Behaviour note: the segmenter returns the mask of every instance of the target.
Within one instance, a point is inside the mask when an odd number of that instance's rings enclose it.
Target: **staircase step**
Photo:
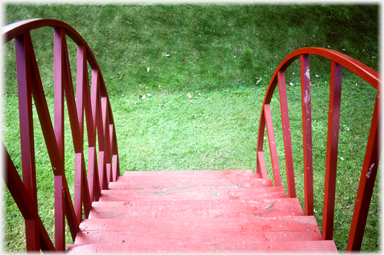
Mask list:
[[[127,177],[119,177],[116,182],[110,182],[109,186],[109,190],[142,190],[144,189],[149,190],[162,190],[164,191],[172,189],[189,189],[193,187],[197,187],[210,189],[219,188],[225,189],[230,188],[239,188],[260,187],[264,187],[273,186],[271,179],[258,179],[252,178],[249,180],[245,180],[241,178],[236,177],[229,179],[200,180],[191,180],[187,179],[183,180],[164,180],[159,177],[156,181],[140,180],[132,180]]]
[[[189,243],[181,241],[169,242],[159,242],[156,244],[143,244],[140,242],[135,242],[138,238],[134,238],[129,244],[98,244],[76,245],[69,245],[68,252],[82,253],[87,252],[117,253],[118,252],[200,252],[272,252],[276,253],[283,252],[317,252],[326,253],[333,252],[337,253],[336,247],[333,241],[324,240],[320,241],[296,241],[286,242],[282,241],[278,242],[267,242],[263,243],[253,242],[242,243],[241,240],[235,243],[226,243],[222,242],[218,243],[202,243],[204,242]]]
[[[257,174],[253,174],[251,170],[194,170],[190,171],[125,171],[123,175],[124,176],[148,176],[146,177],[159,176],[165,177],[167,176],[171,177],[178,176],[202,176],[207,175],[226,178],[230,176],[232,177],[237,176],[243,176],[241,177],[248,176],[253,176],[251,175],[260,176]]]
[[[254,174],[249,170],[237,170],[215,171],[210,171],[151,171],[129,172],[124,172],[124,175],[119,177],[118,180],[131,181],[139,181],[152,182],[164,181],[193,180],[230,180],[233,178],[237,180],[242,179],[240,180],[249,181],[253,179],[260,179],[259,174]]]
[[[228,170],[224,171],[126,172],[115,182],[110,182],[108,190],[102,190],[99,202],[93,202],[89,217],[81,222],[73,245],[68,246],[68,252],[237,252],[337,252],[334,241],[323,241],[314,216],[304,216],[301,206],[297,198],[287,198],[284,187],[274,187],[270,179],[264,179],[248,170]]]
[[[149,190],[102,190],[99,201],[122,201],[126,202],[132,200],[142,200],[153,201],[161,199],[187,200],[206,199],[210,200],[223,199],[235,200],[260,199],[286,198],[286,194],[283,187],[266,187],[262,188],[240,188],[218,189],[190,188],[192,189],[177,189],[162,191],[164,190],[155,190],[157,191]]]
[[[90,219],[83,220],[79,228],[80,230],[77,235],[74,244],[89,244],[91,243],[104,244],[112,243],[119,244],[125,243],[135,237],[140,237],[143,243],[156,239],[163,240],[163,242],[173,242],[182,240],[191,243],[191,242],[212,243],[224,241],[224,243],[237,242],[241,240],[245,242],[303,241],[316,240],[322,240],[317,224],[313,216],[283,216],[285,217],[241,218],[195,218],[188,220],[182,218],[168,219],[163,220],[159,219],[135,220],[137,219],[98,219],[94,220]]]
[[[245,217],[270,217],[282,215],[291,216],[304,216],[301,206],[297,198],[280,199],[236,200],[229,200],[224,202],[221,200],[183,200],[179,201],[173,200],[158,200],[150,201],[132,200],[124,202],[94,202],[89,215],[89,219],[161,219],[184,218],[209,218],[218,217],[223,218],[234,217],[238,218]]]

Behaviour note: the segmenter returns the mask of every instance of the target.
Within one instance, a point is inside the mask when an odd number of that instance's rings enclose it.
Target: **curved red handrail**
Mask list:
[[[101,189],[108,188],[108,182],[116,180],[119,173],[119,164],[116,134],[112,112],[105,84],[98,64],[86,41],[69,25],[58,20],[50,19],[30,19],[8,25],[3,28],[4,44],[14,39],[15,43],[17,78],[18,82],[21,153],[23,181],[19,176],[5,147],[3,149],[6,161],[6,168],[5,181],[21,212],[25,219],[26,225],[27,251],[52,250],[65,251],[65,216],[74,241],[83,213],[88,217],[92,201],[99,199]],[[55,194],[55,245],[54,247],[39,217],[37,207],[37,199],[32,116],[32,98],[33,98],[40,122],[51,163],[54,176]],[[29,31],[46,26],[53,27],[54,31],[54,120],[52,121],[49,113]],[[75,177],[74,202],[72,202],[64,170],[64,94],[66,100],[75,154]],[[68,35],[77,45],[77,63],[76,96],[73,88],[66,41]],[[84,117],[87,125],[88,149],[88,176],[87,176],[83,145],[84,137]],[[89,88],[88,63],[92,70],[91,89]],[[96,154],[96,145],[100,153]]]
[[[295,60],[300,59],[301,84],[302,100],[303,128],[304,179],[305,215],[313,215],[313,193],[312,138],[311,115],[310,80],[309,55],[317,55],[331,60],[331,71],[330,94],[328,124],[327,147],[323,226],[323,239],[332,239],[336,175],[337,163],[338,141],[342,77],[342,69],[345,67],[363,79],[377,90],[376,100],[360,181],[347,249],[348,251],[360,249],[373,188],[379,160],[379,128],[381,83],[379,73],[358,61],[346,55],[333,50],[320,48],[302,48],[291,53],[279,64],[271,79],[264,98],[260,118],[257,146],[256,171],[264,178],[268,177],[264,161],[263,148],[264,130],[267,129],[275,186],[281,186],[280,175],[270,109],[269,105],[276,86],[279,86],[280,107],[282,118],[282,122],[287,178],[288,193],[289,197],[296,197],[293,167],[291,139],[285,79],[285,71]]]
[[[43,27],[59,27],[65,29],[65,33],[78,45],[85,45],[87,53],[87,59],[92,69],[98,69],[100,73],[101,77],[102,84],[101,88],[102,88],[101,92],[103,96],[108,96],[107,92],[101,72],[98,64],[95,57],[86,41],[83,38],[75,29],[66,23],[58,20],[52,19],[42,19],[38,18],[36,19],[32,19],[24,20],[17,22],[4,26],[2,31],[3,35],[4,43],[6,43],[21,35],[22,35],[32,30]]]

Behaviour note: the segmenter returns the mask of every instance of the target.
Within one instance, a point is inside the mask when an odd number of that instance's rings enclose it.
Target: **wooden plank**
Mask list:
[[[117,181],[118,176],[120,176],[119,163],[118,155],[113,155],[112,160],[112,181],[115,182]]]
[[[81,170],[82,176],[82,198],[84,209],[84,214],[87,219],[91,208],[92,202],[93,199],[91,199],[89,191],[89,188],[87,178],[87,174],[86,172],[84,155],[85,154],[81,153],[81,166],[82,172]]]
[[[267,130],[269,149],[270,147],[270,152],[272,164],[273,173],[275,186],[282,186],[278,158],[277,154],[276,143],[274,135],[272,120],[271,116],[270,105],[268,104],[264,104],[264,114]]]
[[[245,242],[241,239],[234,241],[223,240],[220,242],[193,242],[189,242],[182,240],[163,242],[155,240],[150,243],[141,244],[136,236],[126,242],[128,243],[116,244],[98,244],[76,245],[71,245],[67,248],[69,253],[109,253],[148,252],[163,252],[172,253],[201,252],[217,253],[218,252],[229,252],[236,253],[243,252],[272,253],[301,252],[310,253],[314,252],[321,253],[338,253],[337,249],[333,241],[293,241],[289,242],[285,241],[273,242]]]
[[[362,169],[355,205],[347,247],[347,251],[356,251],[360,250],[369,209],[370,202],[374,186],[379,163],[381,149],[379,148],[380,134],[379,122],[381,111],[380,112],[381,103],[380,92],[378,92],[376,98],[375,106],[371,123],[367,146]]]
[[[101,111],[102,119],[103,131],[104,151],[104,159],[106,164],[110,164],[111,162],[110,144],[109,137],[110,139],[109,132],[109,119],[108,102],[108,98],[106,97],[102,97],[101,100]],[[109,177],[107,174],[108,182],[109,184]]]
[[[62,176],[55,176],[54,178],[55,194],[55,249],[58,251],[65,251],[65,246],[66,248],[65,241],[65,196],[64,191],[62,187],[63,183]]]
[[[154,219],[163,219],[183,218],[187,221],[192,219],[201,218],[227,218],[229,217],[241,219],[252,217],[275,217],[283,215],[288,216],[304,216],[301,206],[297,198],[292,198],[286,199],[282,198],[274,199],[238,200],[229,200],[224,202],[221,200],[183,200],[179,201],[171,200],[143,201],[139,200],[135,200],[115,202],[94,202],[90,214],[89,219],[135,219],[139,220]]]
[[[18,91],[19,113],[20,136],[21,156],[23,183],[25,188],[32,200],[33,216],[37,215],[38,210],[36,182],[35,157],[33,123],[32,105],[31,82],[30,49],[33,46],[28,43],[29,33],[15,38],[16,64],[17,71]],[[34,219],[26,219],[25,224],[27,251],[40,251],[40,243],[37,225]]]
[[[212,190],[199,188],[195,189],[177,190],[179,189],[163,191],[161,190],[155,191],[135,190],[137,191],[117,190],[102,190],[99,201],[117,201],[144,200],[172,199],[177,200],[204,199],[210,200],[221,199],[237,200],[263,198],[284,198],[286,195],[283,187],[265,187],[267,188],[227,189],[218,189]]]
[[[191,178],[198,177],[205,177],[210,176],[213,178],[225,178],[234,176],[235,177],[246,177],[255,176],[251,170],[193,170],[189,171],[128,171],[124,172],[123,176],[131,177],[148,178],[164,177],[171,178],[186,177]]]
[[[74,244],[82,244],[95,243],[102,244],[110,243],[114,244],[118,243],[122,243],[135,236],[140,237],[141,241],[148,239],[163,239],[164,244],[172,239],[187,240],[194,240],[198,242],[210,242],[220,239],[225,239],[229,242],[240,238],[244,241],[265,242],[276,241],[323,240],[316,222],[313,216],[286,216],[284,217],[243,218],[240,220],[237,218],[197,218],[187,222],[184,218],[164,219],[166,220],[156,219],[139,220],[133,219],[99,219],[95,220],[85,219],[80,225],[80,231],[77,236]]]
[[[263,153],[264,137],[265,125],[264,106],[263,104],[260,117],[257,141],[257,146],[256,165],[256,173],[261,175],[260,176],[263,178],[268,178],[266,170],[265,172],[261,172],[261,167],[262,162],[260,162],[259,156],[259,152]]]
[[[82,174],[82,157],[81,153],[76,153],[75,156],[75,173],[74,194],[74,209],[76,216],[77,222],[81,222],[82,218],[82,190],[83,192],[82,185],[83,181],[82,180],[83,175]]]
[[[303,150],[304,172],[304,186],[305,208],[305,215],[313,215],[314,211],[313,206],[314,206],[313,195],[313,170],[312,147],[312,136],[311,113],[311,106],[310,83],[310,74],[309,59],[309,55],[300,55],[301,88],[302,113],[303,119]]]
[[[257,154],[257,160],[258,158],[257,162],[259,167],[259,171],[261,176],[261,178],[268,178],[268,176],[267,172],[264,158],[263,151],[258,151]]]
[[[99,181],[99,185],[101,189],[107,189],[108,187],[106,171],[105,163],[105,159],[104,155],[105,155],[103,151],[99,151],[99,155],[98,159],[99,159],[98,165]]]
[[[296,197],[296,193],[294,177],[294,173],[292,153],[291,134],[290,129],[287,94],[286,91],[285,72],[280,70],[277,75],[278,81],[280,101],[280,106],[282,123],[283,135],[285,153],[286,171],[287,177],[288,197],[292,198]]]
[[[341,98],[342,76],[343,67],[340,65],[332,61],[331,64],[330,90],[329,101],[328,128],[327,137],[327,148],[325,172],[324,204],[323,211],[323,220],[322,235],[324,240],[333,240],[333,229],[334,211],[336,184],[336,176],[338,156],[339,125],[340,121],[340,108]]]
[[[25,219],[29,220],[35,218],[37,224],[40,240],[40,248],[43,250],[55,250],[55,248],[43,225],[39,216],[33,209],[32,200],[27,192],[23,183],[3,143],[2,145],[3,146],[2,151],[4,156],[5,166],[6,171],[4,175],[4,181],[7,186],[19,209]]]
[[[170,181],[166,179],[159,178],[159,181],[155,182],[148,181],[144,180],[136,181],[130,180],[126,177],[128,180],[123,181],[120,176],[118,181],[110,183],[108,187],[110,191],[111,190],[143,190],[166,189],[185,189],[194,188],[217,189],[235,188],[264,187],[271,187],[273,182],[269,179],[253,179],[245,181],[241,178],[222,179],[196,180],[197,179],[188,180],[187,178],[183,180],[177,179],[179,180]]]

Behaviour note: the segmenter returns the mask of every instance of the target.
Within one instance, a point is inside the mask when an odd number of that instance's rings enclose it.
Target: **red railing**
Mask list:
[[[285,78],[285,71],[296,59],[300,59],[302,113],[304,180],[304,193],[305,215],[314,215],[313,174],[312,146],[311,103],[309,54],[317,55],[331,60],[331,68],[328,125],[325,176],[324,201],[322,233],[323,239],[329,240],[333,239],[333,227],[338,149],[342,75],[343,66],[363,79],[377,90],[377,94],[370,129],[356,200],[347,247],[347,251],[360,250],[373,189],[379,161],[379,131],[380,97],[381,84],[379,74],[365,65],[341,53],[331,50],[319,48],[303,48],[289,54],[280,64],[273,75],[268,87],[263,103],[258,132],[256,170],[263,178],[267,178],[267,172],[264,160],[263,148],[264,131],[267,127],[267,133],[275,186],[282,186],[277,155],[276,142],[274,136],[270,106],[272,96],[277,84],[279,89],[280,106],[285,155],[288,196],[292,198],[296,197],[291,138]]]
[[[107,189],[109,181],[115,181],[119,175],[119,162],[115,126],[108,96],[101,72],[94,56],[86,42],[72,27],[58,20],[46,19],[33,19],[10,24],[4,28],[3,37],[6,43],[14,39],[15,45],[18,88],[22,175],[21,179],[4,145],[5,172],[4,179],[9,190],[20,210],[25,220],[27,251],[50,250],[64,251],[66,247],[65,242],[65,217],[66,217],[73,241],[75,239],[83,214],[88,217],[92,201],[98,201],[102,189]],[[35,165],[34,132],[32,113],[33,101],[36,108],[54,175],[55,217],[55,248],[38,214]],[[30,35],[31,30],[48,26],[54,28],[54,118],[53,125],[49,112]],[[72,202],[65,173],[64,156],[64,95],[66,100],[75,156],[74,202]],[[73,87],[66,40],[67,35],[77,44],[77,59],[76,96]],[[88,163],[87,168],[84,156],[84,131],[86,132],[88,140]],[[88,75],[88,63],[92,71],[91,90]],[[88,127],[84,130],[84,123]]]

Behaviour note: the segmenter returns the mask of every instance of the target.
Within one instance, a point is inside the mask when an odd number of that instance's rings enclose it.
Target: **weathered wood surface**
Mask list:
[[[74,244],[68,247],[68,252],[235,252],[285,252],[289,251],[302,252],[318,251],[325,252],[338,252],[333,241],[323,241],[317,224],[313,216],[305,216],[297,198],[287,198],[284,187],[273,187],[271,179],[263,179],[247,170],[227,171],[136,172],[126,173],[115,182],[109,184],[110,190],[102,190],[99,202],[93,202],[89,217],[81,222]]]

